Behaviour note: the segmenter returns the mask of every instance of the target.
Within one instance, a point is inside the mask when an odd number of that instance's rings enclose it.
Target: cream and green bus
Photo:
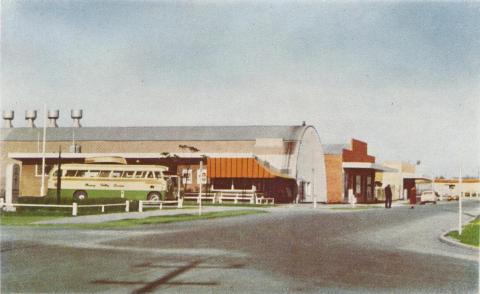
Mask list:
[[[61,169],[62,173],[61,178],[61,197],[73,197],[73,201],[81,201],[88,198],[108,198],[115,197],[124,198],[130,200],[158,200],[171,199],[176,197],[175,186],[175,182],[173,178],[164,175],[164,172],[168,171],[168,167],[157,165],[136,165],[114,164],[62,164]],[[57,176],[58,166],[54,166],[49,174],[48,183],[48,196],[56,195],[57,185]]]

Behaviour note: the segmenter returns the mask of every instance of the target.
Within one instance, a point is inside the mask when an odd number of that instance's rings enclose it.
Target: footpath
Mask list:
[[[142,212],[128,212],[114,213],[69,217],[35,222],[35,224],[88,224],[106,222],[130,219],[140,219],[155,216],[163,216],[186,215],[198,214],[199,210],[198,207],[193,208],[173,209],[162,209],[150,210]],[[201,211],[204,213],[225,211],[246,210],[262,210],[262,207],[250,207],[240,206],[236,207],[230,206],[226,206],[222,207],[218,206],[203,206]]]

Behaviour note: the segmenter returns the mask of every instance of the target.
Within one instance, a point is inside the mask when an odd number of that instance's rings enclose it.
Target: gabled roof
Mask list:
[[[308,126],[166,126],[162,127],[87,127],[75,128],[69,127],[51,128],[47,128],[46,141],[71,141],[73,137],[79,141],[247,141],[254,140],[258,138],[281,138],[286,141],[296,141],[300,140],[303,132]],[[41,140],[43,132],[42,128],[2,128],[0,131],[0,141],[34,141]]]

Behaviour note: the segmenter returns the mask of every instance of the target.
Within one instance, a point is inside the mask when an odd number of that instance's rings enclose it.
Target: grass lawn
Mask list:
[[[59,211],[50,211],[39,209],[37,211],[15,212],[1,212],[0,217],[0,225],[29,225],[35,222],[40,221],[71,216],[71,212],[66,208],[65,212]]]
[[[480,247],[480,217],[477,217],[477,218],[468,224],[464,226],[463,227],[461,236],[460,234],[459,236],[458,231],[452,231],[447,234],[447,236],[451,237],[458,240],[462,243],[478,247]]]
[[[254,210],[238,210],[234,211],[227,211],[211,212],[200,215],[196,214],[184,214],[168,216],[156,216],[140,219],[130,219],[92,224],[80,224],[58,225],[38,225],[33,223],[37,221],[52,219],[68,216],[63,214],[60,212],[33,212],[13,213],[15,212],[3,213],[0,216],[0,224],[5,225],[27,226],[50,227],[86,228],[90,229],[119,228],[146,225],[175,222],[199,220],[226,217],[240,216],[260,213],[264,213],[266,211]]]

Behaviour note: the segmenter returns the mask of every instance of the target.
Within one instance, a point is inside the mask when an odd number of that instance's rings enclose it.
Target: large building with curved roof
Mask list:
[[[7,128],[1,129],[0,142],[2,181],[3,188],[5,164],[9,162],[18,162],[21,166],[20,189],[21,196],[40,196],[42,156],[45,156],[47,169],[57,162],[59,148],[62,151],[62,163],[84,162],[86,158],[101,156],[120,156],[125,158],[129,164],[156,164],[167,165],[172,173],[189,177],[184,188],[192,192],[198,191],[197,175],[201,161],[207,173],[208,186],[220,189],[249,189],[253,186],[279,202],[314,201],[327,202],[324,155],[319,135],[313,126],[304,124],[295,126],[174,126],[150,127],[46,127],[46,146],[44,155],[41,148],[44,129],[31,127]]]

